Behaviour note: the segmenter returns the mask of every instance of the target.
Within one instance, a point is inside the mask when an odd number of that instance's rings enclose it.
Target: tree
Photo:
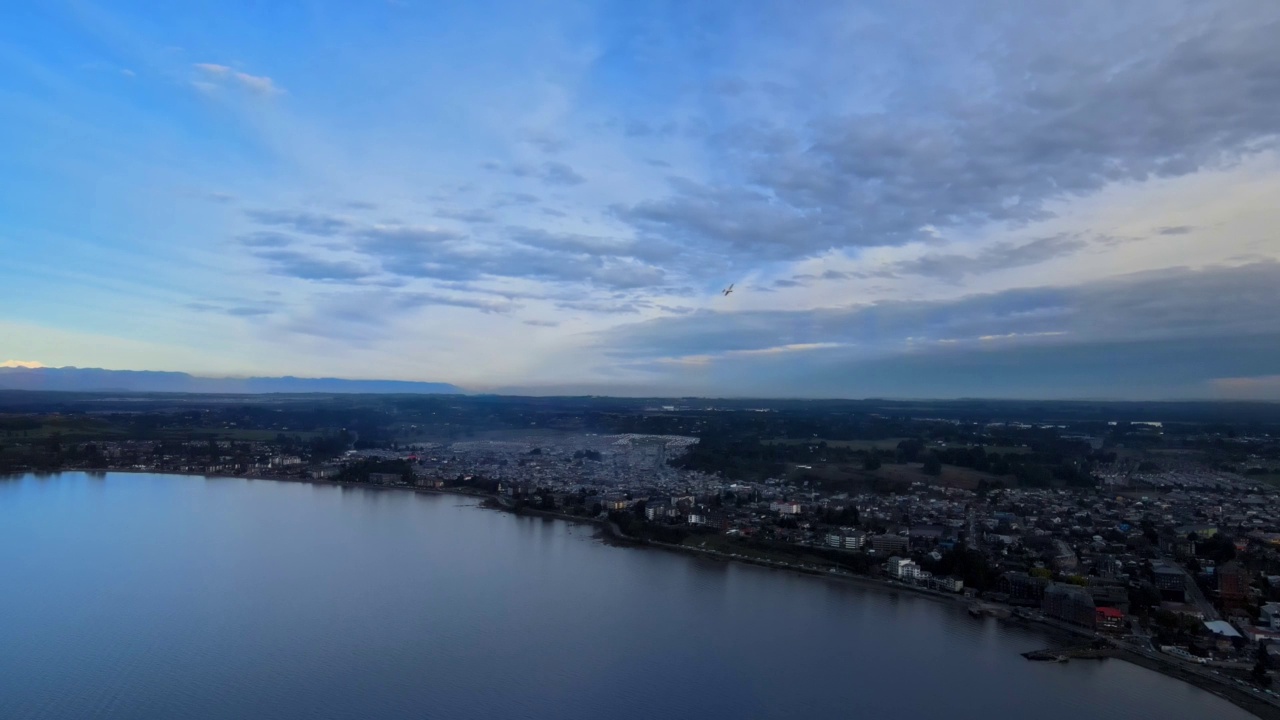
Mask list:
[[[914,462],[924,450],[924,444],[920,439],[910,438],[899,442],[897,446],[897,452],[901,462]]]
[[[873,471],[878,470],[881,466],[881,460],[877,451],[873,450],[869,450],[865,455],[863,459],[863,469],[867,471]]]
[[[923,470],[925,474],[933,476],[939,476],[942,471],[942,463],[936,453],[931,453],[925,457],[923,465]]]
[[[1260,659],[1254,666],[1252,670],[1253,679],[1260,685],[1264,686],[1269,686],[1271,683],[1271,679],[1267,672],[1265,664]]]

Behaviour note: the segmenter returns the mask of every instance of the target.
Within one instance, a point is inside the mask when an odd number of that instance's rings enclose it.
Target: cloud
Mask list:
[[[514,233],[521,242],[481,241],[445,228],[395,225],[365,228],[354,231],[356,250],[376,261],[386,272],[406,277],[454,281],[474,280],[485,277],[538,279],[553,282],[584,283],[618,289],[629,289],[657,286],[665,280],[665,271],[640,259],[603,253],[590,254],[593,240],[580,236],[518,230]]]
[[[555,305],[561,309],[582,311],[600,314],[632,314],[640,312],[640,308],[636,303],[587,300],[574,300],[572,301],[562,301]]]
[[[258,307],[240,306],[226,309],[226,313],[233,316],[242,317],[254,317],[268,315],[273,312],[269,309]]]
[[[264,316],[272,314],[273,310],[267,307],[244,305],[227,305],[220,303],[197,301],[185,303],[186,308],[199,312],[208,313],[216,313],[243,318]]]
[[[1215,378],[1209,381],[1216,394],[1226,398],[1245,400],[1273,400],[1280,399],[1280,374],[1245,377],[1237,377]]]
[[[358,290],[346,292],[337,292],[318,295],[280,326],[286,331],[323,338],[347,341],[372,341],[388,337],[403,323],[407,314],[433,307],[449,307],[479,310],[486,313],[505,314],[521,308],[520,304],[508,301],[432,292]]]
[[[294,238],[284,233],[272,231],[259,231],[242,235],[237,238],[237,242],[248,247],[267,248],[280,248],[288,246],[294,242]]]
[[[556,161],[550,161],[537,165],[522,163],[506,166],[495,161],[487,161],[481,166],[489,171],[503,172],[516,177],[532,178],[540,180],[547,185],[565,187],[579,185],[585,182],[586,178],[565,163]]]
[[[1091,194],[1111,184],[1184,176],[1202,169],[1230,166],[1243,157],[1277,145],[1274,118],[1280,115],[1280,78],[1275,71],[1274,39],[1280,32],[1280,4],[1244,3],[1236,10],[1182,2],[1173,4],[1141,3],[1118,15],[1089,2],[1055,7],[1008,6],[993,25],[972,5],[938,8],[940,15],[895,18],[901,25],[895,35],[913,59],[893,91],[852,107],[827,107],[792,87],[803,100],[774,95],[772,119],[746,114],[735,124],[699,138],[716,151],[713,179],[672,178],[666,196],[619,203],[614,214],[641,233],[728,252],[740,261],[807,258],[835,248],[899,245],[921,239],[923,230],[1024,224],[1051,216],[1055,202]],[[898,66],[864,68],[856,49],[848,49],[849,86],[871,84],[877,70],[892,74]],[[967,46],[953,44],[941,27],[987,27],[991,32]],[[881,26],[872,18],[864,38],[846,36],[834,47],[883,47],[869,28]],[[847,78],[834,69],[826,78],[835,83]],[[837,32],[858,33],[858,26],[840,25]]]
[[[482,209],[467,209],[463,210],[455,209],[443,209],[436,211],[435,216],[443,218],[456,220],[469,223],[489,223],[493,222],[498,218],[490,211]]]
[[[554,232],[537,228],[519,227],[509,227],[504,235],[513,241],[530,247],[559,252],[578,253],[596,256],[608,256],[627,257],[650,261],[668,260],[679,254],[679,249],[662,242],[640,242],[629,238],[605,237],[566,232]]]
[[[586,179],[569,166],[559,162],[550,162],[543,165],[542,180],[548,184],[566,186],[578,185],[584,183]]]
[[[1195,228],[1187,225],[1180,225],[1178,226],[1167,226],[1158,228],[1156,232],[1161,235],[1169,236],[1178,235],[1183,235],[1191,232]]]
[[[1001,270],[1035,265],[1079,251],[1089,244],[1078,236],[1057,235],[1037,239],[1024,243],[1000,242],[983,249],[975,255],[931,253],[915,259],[891,264],[886,271],[875,274],[886,277],[902,274],[917,275],[953,281],[967,277],[986,274]]]
[[[528,133],[526,141],[543,152],[549,154],[555,154],[564,150],[568,145],[567,141],[563,138],[545,131],[536,131]]]
[[[270,273],[306,280],[327,281],[354,281],[372,276],[374,273],[357,263],[344,260],[331,260],[318,257],[300,251],[292,250],[263,249],[255,252],[255,256],[268,262]]]
[[[536,327],[557,327],[560,325],[559,321],[534,319],[523,320],[523,324]]]
[[[275,210],[258,210],[246,210],[245,214],[252,220],[261,224],[287,227],[299,232],[321,236],[333,236],[351,227],[350,221],[338,216],[301,211]]]
[[[33,369],[46,367],[43,364],[37,361],[30,361],[11,359],[0,362],[0,368],[22,368]]]
[[[214,63],[196,63],[193,67],[202,72],[204,76],[222,82],[232,82],[256,94],[266,96],[280,94],[284,92],[270,77],[254,75],[236,70],[228,66]],[[207,81],[196,81],[196,85],[206,89],[212,85]]]
[[[1280,262],[1269,261],[1234,267],[1215,267],[1142,273],[1068,287],[1025,288],[937,301],[888,301],[847,307],[794,311],[697,312],[678,317],[664,317],[612,328],[595,334],[596,347],[615,357],[635,359],[719,354],[789,345],[839,343],[866,357],[899,355],[925,351],[940,352],[957,343],[1049,343],[1078,345],[1122,341],[1196,340],[1211,348],[1215,338],[1280,335],[1280,316],[1273,311],[1274,287],[1280,286]]]

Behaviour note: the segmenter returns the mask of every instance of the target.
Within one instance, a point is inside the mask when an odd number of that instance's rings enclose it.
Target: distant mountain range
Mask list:
[[[208,393],[230,394],[296,393],[459,394],[464,391],[448,383],[326,378],[269,377],[231,378],[200,377],[178,372],[128,371],[70,367],[48,368],[0,367],[0,390],[39,390],[46,391]]]

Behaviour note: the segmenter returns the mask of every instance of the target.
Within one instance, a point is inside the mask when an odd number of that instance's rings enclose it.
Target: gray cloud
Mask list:
[[[546,131],[535,131],[527,134],[526,141],[543,152],[549,154],[554,154],[563,151],[568,145],[567,141],[560,137]]]
[[[1170,236],[1187,234],[1194,230],[1194,226],[1183,225],[1178,226],[1167,226],[1158,228],[1156,232],[1161,235]]]
[[[272,273],[306,280],[329,281],[353,281],[371,276],[373,273],[358,263],[342,260],[329,260],[313,256],[301,251],[291,250],[261,250],[254,253],[256,257],[268,261]]]
[[[495,161],[487,161],[481,166],[489,171],[502,172],[518,177],[536,178],[545,184],[553,186],[572,186],[584,183],[586,179],[567,164],[557,161],[549,161],[536,165],[524,163],[519,163],[507,166]]]
[[[490,211],[483,209],[444,209],[436,211],[435,216],[443,218],[456,220],[469,223],[490,223],[496,221],[496,216]]]
[[[226,313],[233,316],[242,317],[256,317],[271,314],[271,310],[266,308],[246,306],[238,306],[226,309]]]
[[[668,196],[618,206],[616,216],[642,232],[732,253],[739,261],[807,257],[833,248],[900,244],[920,238],[921,229],[1025,222],[1047,217],[1049,201],[1092,193],[1109,183],[1185,175],[1203,168],[1230,165],[1243,156],[1277,144],[1275,118],[1280,115],[1280,73],[1275,72],[1275,38],[1280,36],[1280,4],[1244,1],[1221,3],[1165,2],[1131,3],[1121,12],[1111,4],[1077,3],[1052,7],[1001,4],[998,19],[972,6],[944,6],[910,19],[894,33],[915,59],[900,91],[882,98],[883,111],[856,114],[813,111],[814,102],[774,108],[791,119],[782,125],[749,118],[704,140],[721,150],[716,183],[673,179]],[[954,45],[946,27],[984,27],[969,47]]]
[[[1280,317],[1274,311],[1275,287],[1280,286],[1280,263],[1269,261],[1240,266],[1144,273],[1071,287],[1023,289],[976,295],[945,302],[899,301],[806,311],[698,312],[680,317],[666,317],[609,329],[596,335],[600,347],[622,358],[644,359],[750,351],[793,345],[838,344],[864,356],[881,356],[928,349],[939,352],[962,347],[1045,342],[1068,344],[1147,340],[1194,339],[1210,347],[1216,337],[1280,335]]]
[[[565,232],[553,232],[535,228],[510,227],[504,235],[511,240],[530,247],[553,251],[601,256],[612,256],[629,257],[651,261],[669,260],[679,254],[679,249],[667,243],[657,242],[639,242],[633,239],[595,236]]]
[[[286,234],[273,231],[260,231],[239,236],[237,240],[239,243],[248,247],[259,248],[280,248],[288,246],[294,242],[294,238]]]
[[[666,273],[660,268],[638,259],[601,253],[589,254],[593,239],[584,236],[558,235],[535,230],[517,232],[519,243],[484,243],[449,230],[403,226],[384,226],[360,230],[355,233],[357,250],[377,261],[386,272],[402,276],[455,281],[475,280],[484,277],[534,278],[552,281],[589,283],[604,287],[626,289],[661,285]]]
[[[1053,259],[1079,251],[1089,244],[1077,236],[1058,235],[1036,239],[1022,244],[1007,242],[994,244],[971,256],[956,254],[927,254],[915,259],[892,264],[885,276],[901,274],[919,275],[954,281],[970,276],[985,274],[1001,270],[1035,265]]]
[[[238,317],[254,317],[272,314],[272,309],[258,306],[238,305],[227,306],[217,303],[195,301],[184,304],[188,308],[200,312],[218,313]]]
[[[335,235],[349,228],[350,224],[346,219],[331,215],[301,211],[275,210],[246,210],[245,214],[251,219],[261,224],[287,227],[299,232],[321,236],[330,236]]]
[[[536,327],[557,327],[561,324],[557,321],[534,319],[523,320],[523,324]]]
[[[284,321],[280,327],[286,331],[347,342],[366,342],[388,337],[406,313],[430,307],[455,307],[480,310],[489,313],[506,313],[519,309],[521,305],[507,301],[431,292],[424,292],[356,290],[318,295],[298,313]]]
[[[557,307],[568,310],[575,310],[603,314],[632,314],[640,312],[642,303],[583,300],[557,302]]]
[[[550,162],[543,165],[541,177],[546,184],[570,186],[584,183],[586,179],[569,166],[559,162]]]

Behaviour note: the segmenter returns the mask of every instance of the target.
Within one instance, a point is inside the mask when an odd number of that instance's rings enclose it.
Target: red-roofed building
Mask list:
[[[1108,607],[1098,607],[1095,611],[1095,625],[1098,630],[1112,632],[1123,632],[1125,629],[1125,614],[1116,608]]]

